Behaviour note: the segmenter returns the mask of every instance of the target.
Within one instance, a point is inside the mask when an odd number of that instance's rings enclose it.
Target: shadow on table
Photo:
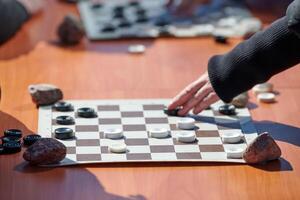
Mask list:
[[[252,102],[248,102],[247,107],[249,110],[253,110],[258,108],[258,105],[257,104]]]
[[[254,121],[255,126],[258,132],[260,133],[265,132],[269,132],[270,135],[276,140],[282,141],[300,147],[300,128],[288,125],[270,121]]]
[[[67,167],[49,168],[35,167],[23,162],[15,167],[14,170],[17,172],[22,173],[23,176],[30,176],[30,184],[37,184],[35,188],[41,188],[39,189],[48,188],[45,190],[51,197],[51,199],[62,199],[63,196],[65,200],[66,199],[90,199],[113,200],[146,200],[145,196],[139,195],[132,195],[125,197],[115,194],[110,193],[106,191],[104,187],[96,176],[84,168],[82,167],[73,167],[65,168]],[[38,192],[31,194],[33,199],[40,199],[35,197],[39,197],[42,192]]]
[[[21,188],[17,191],[24,191],[22,193],[23,197],[30,197],[30,199],[45,199],[44,195],[43,191],[37,191],[39,188],[47,190],[49,197],[47,199],[65,199],[90,199],[113,200],[147,200],[143,195],[133,195],[128,197],[124,197],[107,192],[98,178],[93,174],[84,168],[82,167],[75,167],[71,168],[61,167],[55,168],[35,167],[30,165],[22,159],[22,153],[25,149],[24,147],[21,153],[9,155],[0,155],[0,163],[3,164],[3,169],[0,167],[3,171],[5,167],[8,169],[12,168],[14,169],[5,171],[7,177],[23,180]],[[22,130],[24,134],[33,133],[33,131],[27,128],[25,124],[11,115],[0,110],[0,128],[1,136],[5,129],[14,128]],[[6,199],[10,199],[10,194],[5,192],[1,194],[1,198]],[[6,185],[0,189],[2,191],[9,190],[9,185]],[[16,163],[20,163],[18,164],[14,165]],[[31,184],[26,184],[27,182]]]

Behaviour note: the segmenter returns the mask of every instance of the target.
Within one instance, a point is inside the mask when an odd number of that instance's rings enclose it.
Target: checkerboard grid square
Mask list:
[[[196,148],[197,149],[195,144],[189,144],[179,145],[178,144],[179,148],[175,143],[171,146],[175,147],[171,150],[171,148],[167,146],[162,145],[164,149],[164,154],[158,151],[162,151],[157,149],[161,148],[161,146],[157,146],[153,148],[151,148],[155,151],[150,154],[153,155],[151,154],[159,155],[157,154],[162,154],[161,156],[154,156],[149,158],[149,153],[147,150],[146,152],[138,151],[134,150],[130,156],[130,154],[126,154],[126,156],[128,160],[133,159],[131,160],[140,159],[147,160],[156,158],[157,157],[158,160],[165,160],[167,159],[163,159],[165,153],[165,155],[170,154],[168,158],[174,157],[175,154],[178,160],[183,159],[193,159],[210,158],[210,153],[212,156],[213,152],[209,152],[211,148],[209,147],[205,149],[204,148],[205,152],[201,151],[201,155],[196,155],[200,153],[198,152],[193,152]],[[90,158],[85,158],[81,156],[80,156],[78,161],[91,161],[89,160],[83,160],[86,159],[94,159],[94,161],[98,161],[102,159],[100,154],[100,157],[94,154],[89,154],[85,157],[89,157]],[[74,153],[74,147],[76,152],[76,145],[72,144],[72,141],[63,141],[67,143],[69,142],[69,146],[68,148],[71,148],[70,153],[71,151],[70,158],[75,156],[72,152],[73,151]],[[191,150],[192,152],[176,152],[176,150],[180,151],[180,148],[186,148],[189,146],[188,145],[192,146],[193,150]],[[93,148],[94,147],[88,147],[85,149],[81,149],[79,150],[79,154],[82,152],[87,152]],[[98,151],[102,154],[103,145],[102,147],[100,141],[100,150],[96,150]],[[135,148],[138,146],[130,146],[129,144],[129,148]],[[118,116],[117,111],[114,111],[115,116]],[[221,155],[222,155],[222,152],[220,152],[215,154]],[[202,126],[201,121],[199,124],[200,128]],[[211,138],[207,140],[216,140],[218,139],[213,139]],[[228,144],[224,144],[224,146],[228,147]],[[91,152],[96,152],[94,148]],[[167,117],[168,121],[171,117]],[[148,150],[149,148],[151,151],[150,144],[149,146]],[[71,146],[70,145],[71,144],[75,146],[75,147]],[[102,134],[99,134],[99,138],[100,136]],[[201,146],[199,145],[199,146],[201,150]],[[174,148],[174,153],[172,152],[173,150]],[[173,137],[173,141],[174,143],[174,138]],[[246,145],[244,144],[239,144],[242,145]],[[146,111],[150,111],[152,110],[148,110]],[[109,111],[107,112],[111,112],[113,111]],[[100,117],[102,116],[98,116],[98,118]],[[170,126],[169,124],[170,122],[167,124]],[[175,118],[172,119],[175,120]],[[122,160],[121,157],[120,160]],[[218,131],[218,126],[217,129]]]

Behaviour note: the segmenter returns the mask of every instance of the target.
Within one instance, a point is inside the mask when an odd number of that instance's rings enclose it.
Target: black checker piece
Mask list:
[[[139,16],[145,16],[147,12],[145,9],[141,8],[140,8],[136,10],[136,15]]]
[[[56,123],[62,125],[73,125],[75,122],[74,118],[70,116],[60,116],[56,117]]]
[[[137,1],[133,1],[129,2],[128,6],[136,7],[141,5],[140,4],[138,1]]]
[[[28,135],[23,138],[23,141],[24,145],[29,146],[30,146],[40,139],[41,139],[41,136],[36,134],[30,134],[32,135]]]
[[[127,28],[132,26],[132,25],[128,20],[124,19],[122,20],[121,20],[118,26],[121,28]]]
[[[168,19],[164,18],[159,18],[155,21],[155,25],[159,27],[161,27],[166,26],[170,24],[170,21]]]
[[[107,33],[108,32],[113,32],[117,29],[111,24],[108,24],[104,25],[104,26],[101,30],[101,32]]]
[[[74,138],[75,134],[73,130],[69,128],[65,128],[63,127],[64,128],[59,128],[55,129],[54,134],[55,132],[55,137],[58,139],[64,140],[66,139],[70,139]]]
[[[93,3],[91,6],[92,9],[99,9],[103,7],[103,4],[99,3]]]
[[[4,131],[4,136],[7,137],[12,137],[21,138],[22,136],[22,131],[18,129],[9,129]]]
[[[77,114],[79,117],[86,118],[93,118],[97,117],[97,113],[96,113],[95,109],[87,107],[82,107],[84,108],[80,108],[77,110]]]
[[[236,113],[236,109],[234,105],[228,104],[224,104],[226,105],[223,105],[219,107],[219,111],[221,114],[228,115],[235,115]]]
[[[67,102],[63,101],[58,101],[60,102],[55,103],[53,107],[53,109],[57,110],[55,111],[65,112],[69,112],[74,110],[74,109],[73,105]]]
[[[170,110],[166,108],[165,107],[164,112],[165,114],[169,116],[178,116],[178,112],[180,109],[181,108],[172,109]]]
[[[12,142],[8,142],[3,144],[2,145],[4,153],[8,153],[7,154],[20,152],[22,147],[20,143]]]
[[[148,17],[145,15],[143,16],[138,16],[136,19],[136,23],[145,23],[149,21]]]
[[[21,139],[18,137],[8,136],[4,136],[6,137],[2,137],[1,141],[2,139],[2,144],[9,143],[10,142],[21,143]]]

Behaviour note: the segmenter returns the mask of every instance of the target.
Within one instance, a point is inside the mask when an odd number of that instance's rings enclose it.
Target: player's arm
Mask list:
[[[1,26],[0,31],[0,44],[4,42],[14,35],[24,22],[28,19],[30,15],[35,13],[41,8],[42,4],[42,0],[18,0],[20,1],[12,0],[0,0],[0,22]]]
[[[184,108],[177,114],[184,115],[190,110],[194,109],[194,113],[198,113],[206,107],[221,98],[224,102],[229,102],[237,95],[252,88],[256,84],[264,82],[271,78],[274,75],[299,63],[300,59],[300,34],[300,6],[300,0],[295,0],[289,7],[286,16],[276,21],[265,30],[256,34],[248,40],[240,44],[227,54],[214,56],[210,60],[208,64],[208,74],[205,74],[186,88],[174,98],[173,102],[170,104],[169,109],[173,109],[179,106]]]

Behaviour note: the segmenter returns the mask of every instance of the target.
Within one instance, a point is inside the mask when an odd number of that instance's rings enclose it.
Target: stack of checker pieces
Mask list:
[[[196,130],[190,130],[196,132],[197,140],[193,143],[179,143],[176,138],[176,133],[183,131],[177,128],[176,123],[179,117],[167,116],[163,110],[170,100],[165,99],[154,99],[152,100],[99,100],[79,101],[73,100],[68,102],[74,106],[74,111],[70,112],[58,112],[51,107],[41,107],[39,111],[39,132],[44,137],[54,137],[54,133],[55,129],[66,126],[56,124],[54,119],[58,116],[64,115],[68,115],[75,118],[75,124],[67,126],[75,131],[75,137],[68,140],[60,140],[67,148],[67,156],[59,165],[69,165],[91,163],[109,163],[132,162],[226,162],[245,163],[244,159],[232,159],[227,157],[225,150],[234,146],[244,148],[258,135],[252,122],[250,114],[247,108],[237,109],[235,116],[229,116],[223,115],[218,112],[218,107],[224,103],[220,102],[212,105],[211,109],[204,111],[196,116],[189,116],[196,119]],[[227,132],[242,132],[243,138],[238,144],[225,144],[221,139],[220,134]],[[166,128],[170,131],[171,137],[158,139],[149,137],[148,130],[154,128]],[[76,114],[76,110],[82,107],[90,107],[96,109],[98,117],[93,118],[81,118]],[[121,128],[124,134],[124,138],[115,140],[105,138],[103,132],[109,128]],[[108,150],[108,146],[113,142],[124,142],[129,150],[125,153],[112,153]]]

